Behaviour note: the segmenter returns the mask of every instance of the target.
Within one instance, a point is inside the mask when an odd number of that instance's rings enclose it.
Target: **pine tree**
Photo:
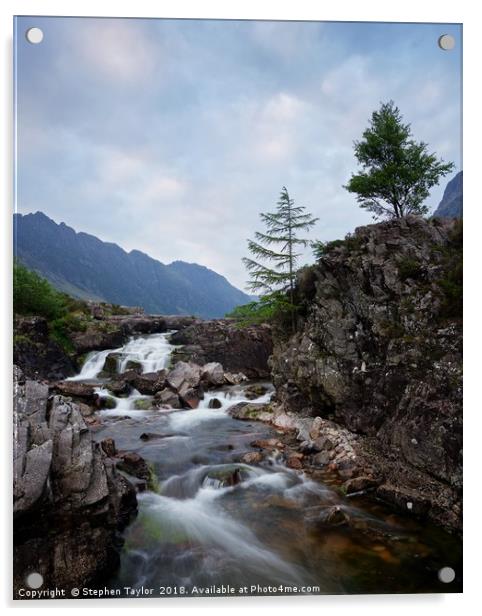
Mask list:
[[[438,160],[434,153],[429,153],[427,143],[413,141],[410,124],[404,124],[399,108],[392,101],[381,105],[380,109],[372,114],[370,125],[364,132],[362,140],[354,143],[355,155],[363,170],[352,176],[345,187],[348,191],[356,194],[360,207],[372,212],[374,218],[400,218],[410,214],[425,215],[429,210],[423,203],[428,196],[431,188],[438,183],[440,178],[444,176],[454,168],[453,164]]]
[[[244,257],[243,261],[250,275],[248,285],[251,290],[260,294],[260,303],[266,310],[266,306],[273,306],[283,309],[288,309],[291,313],[292,330],[295,331],[295,312],[294,293],[298,259],[301,255],[299,249],[308,245],[309,241],[298,236],[300,232],[309,230],[318,220],[305,211],[304,206],[295,206],[294,201],[290,196],[285,186],[281,192],[276,211],[269,213],[261,213],[260,217],[266,227],[266,232],[255,232],[255,240],[248,240],[248,248],[254,258]],[[273,263],[273,267],[269,267],[267,263]]]

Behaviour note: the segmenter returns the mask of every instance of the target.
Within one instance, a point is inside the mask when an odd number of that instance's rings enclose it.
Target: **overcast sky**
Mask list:
[[[246,255],[246,239],[260,228],[259,213],[274,209],[281,187],[285,184],[296,202],[321,219],[310,236],[323,240],[339,239],[359,225],[370,223],[372,217],[357,206],[354,196],[342,188],[356,167],[352,149],[380,102],[394,99],[417,139],[427,141],[432,150],[461,169],[461,32],[458,26],[443,25],[194,21],[188,20],[143,20],[21,17],[17,22],[17,211],[24,213],[40,210],[52,218],[129,250],[137,248],[166,263],[179,259],[203,264],[226,276],[234,284],[244,289],[246,276],[240,257]],[[41,26],[45,37],[38,46],[26,42],[24,34],[30,26]],[[437,40],[443,32],[456,35],[455,51],[440,51]],[[439,202],[447,180],[443,180],[428,200],[433,209]]]

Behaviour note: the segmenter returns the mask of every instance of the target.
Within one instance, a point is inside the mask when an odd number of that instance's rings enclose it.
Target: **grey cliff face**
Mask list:
[[[441,218],[445,217],[450,218],[463,218],[463,172],[459,171],[448,183],[444,192],[442,199],[433,215],[435,217]]]
[[[14,367],[14,529],[14,587],[25,587],[25,576],[32,571],[40,572],[47,584],[68,588],[97,581],[115,568],[118,562],[118,532],[136,511],[135,489],[115,469],[92,438],[77,405],[62,396],[49,397],[48,385],[25,379],[21,370]]]
[[[402,466],[420,471],[457,491],[462,487],[462,339],[457,273],[461,267],[462,246],[457,222],[409,218],[360,228],[344,242],[332,247],[316,265],[301,272],[297,285],[298,301],[303,307],[298,333],[287,340],[278,333],[271,363],[278,398],[287,409],[306,416],[318,415],[332,419],[357,433],[373,438],[381,454],[396,458]]]

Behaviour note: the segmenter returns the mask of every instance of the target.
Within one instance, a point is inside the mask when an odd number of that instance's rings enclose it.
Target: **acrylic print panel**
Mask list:
[[[14,595],[15,599],[457,592],[461,590],[461,308],[462,296],[461,25],[449,24],[343,23],[17,17],[15,21],[16,164],[14,294]]]

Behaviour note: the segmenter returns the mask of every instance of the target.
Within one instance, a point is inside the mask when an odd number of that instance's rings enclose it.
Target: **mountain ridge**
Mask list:
[[[206,318],[221,317],[238,305],[249,302],[251,297],[229,283],[225,277],[202,265],[177,260],[167,265],[136,248],[128,252],[114,242],[105,242],[94,235],[82,231],[78,232],[63,222],[57,223],[41,212],[14,215],[14,255],[26,266],[38,272],[60,290],[81,298],[133,306],[142,306],[147,312],[161,314],[191,314]]]

